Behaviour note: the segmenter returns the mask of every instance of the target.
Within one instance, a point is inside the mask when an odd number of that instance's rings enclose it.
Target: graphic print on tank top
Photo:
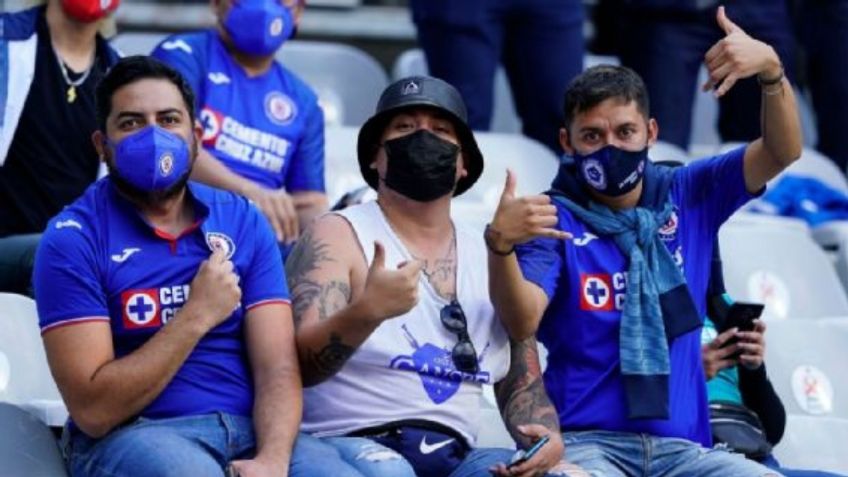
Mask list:
[[[489,371],[481,371],[475,374],[463,372],[456,369],[453,363],[450,349],[443,348],[431,343],[420,344],[404,324],[402,328],[404,332],[404,336],[412,349],[412,353],[408,355],[398,355],[391,360],[390,368],[406,371],[416,372],[421,380],[422,385],[430,400],[437,404],[441,404],[447,401],[457,392],[462,381],[486,384],[491,384],[491,377]],[[482,365],[490,344],[488,341],[478,357],[478,362]]]

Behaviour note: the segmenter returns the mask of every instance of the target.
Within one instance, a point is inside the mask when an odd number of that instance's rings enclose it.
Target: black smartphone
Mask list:
[[[740,331],[753,331],[755,326],[753,322],[762,315],[764,308],[763,304],[740,302],[734,302],[728,310],[721,332],[728,330],[735,327]],[[738,342],[738,339],[734,337],[727,341],[724,346],[726,347]],[[742,353],[740,351],[729,357],[732,359],[738,359]]]
[[[511,458],[507,468],[510,469],[523,463],[530,459],[537,454],[546,443],[550,440],[550,436],[544,436],[537,441],[527,450],[518,450]]]
[[[734,302],[730,307],[725,318],[724,325],[721,331],[723,332],[729,329],[736,327],[741,331],[753,331],[754,327],[753,321],[761,316],[764,309],[764,304],[740,302]]]

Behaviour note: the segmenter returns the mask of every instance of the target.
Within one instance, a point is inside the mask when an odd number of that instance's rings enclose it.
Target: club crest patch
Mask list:
[[[280,92],[274,91],[267,95],[264,102],[266,114],[270,121],[281,126],[290,124],[297,115],[297,108],[293,100],[286,95]]]
[[[225,252],[226,259],[231,259],[236,249],[234,242],[230,237],[222,233],[216,232],[208,232],[206,235],[206,242],[211,252],[220,251]]]

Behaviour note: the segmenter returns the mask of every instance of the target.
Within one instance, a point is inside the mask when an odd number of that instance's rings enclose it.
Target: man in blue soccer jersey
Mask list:
[[[172,36],[161,43],[151,54],[180,71],[197,94],[197,114],[203,126],[202,148],[193,175],[194,179],[244,195],[253,201],[269,219],[279,242],[291,243],[298,237],[300,226],[327,208],[324,184],[324,129],[323,116],[315,92],[299,78],[273,58],[277,50],[292,36],[303,9],[303,0],[212,0],[212,6],[218,21],[215,29]]]
[[[658,126],[650,116],[645,84],[631,69],[609,66],[592,67],[572,82],[565,96],[566,121],[559,135],[562,146],[573,157],[563,163],[550,193],[552,204],[537,204],[514,198],[515,178],[510,175],[498,209],[486,235],[490,267],[490,293],[498,313],[514,339],[537,335],[550,352],[544,378],[547,390],[558,411],[568,460],[598,475],[768,475],[773,472],[738,455],[712,449],[700,345],[700,334],[712,251],[719,226],[746,201],[762,191],[766,183],[801,155],[801,132],[793,93],[773,48],[749,37],[719,11],[719,21],[730,33],[705,55],[712,82],[719,84],[718,93],[726,92],[737,79],[757,75],[761,84],[763,102],[762,137],[747,146],[676,169],[661,168],[648,162],[648,148],[656,141]],[[536,220],[532,212],[557,211],[557,218]]]
[[[72,476],[153,475],[222,475],[228,465],[244,476],[285,476],[300,419],[301,392],[287,287],[276,241],[264,217],[242,197],[188,181],[201,131],[194,121],[191,90],[178,73],[150,57],[131,57],[116,64],[97,89],[99,131],[92,138],[111,175],[97,182],[49,223],[37,253],[34,280],[41,327],[50,366],[71,416],[63,438]]]

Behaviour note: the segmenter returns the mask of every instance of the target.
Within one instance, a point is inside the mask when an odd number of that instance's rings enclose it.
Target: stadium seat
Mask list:
[[[848,419],[848,369],[844,365],[845,351],[848,347],[848,327],[833,323],[834,320],[787,320],[769,322],[765,336],[767,345],[765,360],[770,380],[782,401],[787,413],[825,418]]]
[[[788,414],[786,431],[782,440],[774,449],[774,454],[783,467],[797,469],[821,470],[846,474],[848,470],[848,460],[845,453],[845,446],[848,441],[848,419],[828,418]]]
[[[35,302],[30,298],[20,295],[8,293],[0,293],[0,360],[4,360],[8,363],[6,380],[0,375],[0,400],[19,403],[35,399],[60,399],[60,395],[51,377],[39,331]]]
[[[674,144],[662,141],[658,141],[649,149],[649,156],[652,161],[676,161],[685,164],[691,161],[691,158],[686,151]]]
[[[63,477],[68,475],[55,438],[49,428],[43,423],[33,417],[25,411],[10,403],[0,403],[0,476]]]
[[[536,194],[541,193],[549,189],[559,167],[559,158],[543,145],[536,141],[519,134],[511,134],[491,132],[476,132],[475,136],[485,159],[485,167],[482,175],[474,187],[459,198],[464,201],[481,201],[494,212],[504,187],[507,167],[515,173],[517,181],[517,191],[519,195]]]
[[[109,42],[125,56],[140,55],[149,55],[157,45],[169,35],[164,33],[142,32],[127,32],[115,36]]]
[[[373,114],[378,99],[383,90],[388,84],[388,76],[376,60],[363,51],[348,45],[337,43],[295,40],[288,42],[278,52],[277,59],[298,75],[316,91],[325,115],[325,122],[329,125],[359,126]]]
[[[836,274],[826,255],[814,242],[805,223],[800,220],[746,213],[737,213],[723,226],[719,234],[724,265],[725,279],[729,293],[737,300],[765,303],[764,318],[768,320],[834,317],[848,317],[848,300]]]
[[[497,71],[495,80],[493,112],[490,130],[494,132],[509,133],[521,133],[521,121],[516,112],[508,80],[504,70],[501,66]],[[396,61],[392,69],[392,78],[396,80],[408,76],[429,74],[425,56],[421,49],[412,49],[401,54]]]
[[[378,97],[388,83],[388,78],[380,65],[366,53],[356,48],[338,43],[294,40],[286,43],[277,54],[277,59],[298,75],[316,91],[328,125],[347,125],[358,126],[372,114]],[[168,35],[160,33],[123,33],[113,38],[112,42],[124,55],[148,54]]]
[[[774,184],[779,180],[782,175],[789,174],[808,177],[817,179],[830,187],[843,192],[848,193],[848,180],[843,172],[836,166],[834,162],[816,150],[811,148],[805,147],[802,151],[801,157],[769,183]],[[744,144],[742,143],[726,143],[720,146],[720,152],[726,152]]]

